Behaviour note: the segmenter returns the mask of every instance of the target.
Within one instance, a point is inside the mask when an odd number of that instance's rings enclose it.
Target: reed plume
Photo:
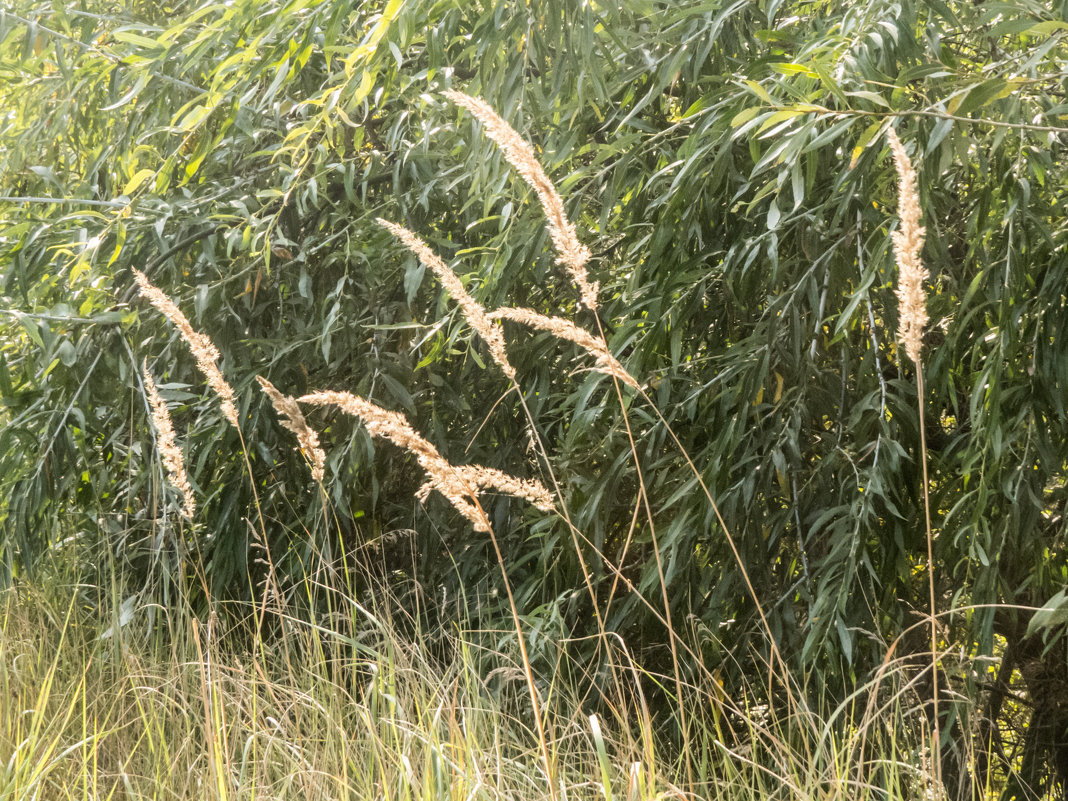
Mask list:
[[[559,256],[558,261],[571,275],[579,289],[582,302],[590,311],[596,311],[597,305],[598,284],[589,280],[586,265],[591,256],[589,249],[578,241],[575,225],[568,220],[560,195],[537,159],[532,147],[485,101],[454,90],[447,90],[443,94],[454,103],[466,109],[482,123],[486,133],[500,148],[506,159],[535,191],[546,215],[549,233]]]
[[[540,482],[534,479],[521,479],[492,468],[476,465],[465,465],[463,466],[453,466],[453,470],[478,493],[485,489],[493,489],[508,495],[524,499],[543,512],[552,512],[555,508],[552,496]],[[429,484],[424,484],[419,491],[420,498],[425,498],[424,492],[429,493]]]
[[[640,389],[640,385],[611,354],[604,343],[570,321],[563,318],[542,315],[530,309],[505,307],[494,311],[489,314],[490,319],[507,319],[540,330],[549,332],[560,338],[573,342],[581,347],[594,357],[597,371],[613,376],[634,389]]]
[[[388,230],[419,258],[422,263],[432,271],[460,307],[468,322],[487,344],[492,358],[497,363],[508,378],[515,380],[516,374],[507,357],[503,335],[498,324],[492,321],[483,307],[471,296],[467,293],[459,278],[429,246],[414,233],[400,225],[378,218],[376,222]]]
[[[887,135],[899,178],[899,209],[900,225],[898,230],[891,233],[899,274],[897,294],[899,301],[899,338],[911,360],[918,366],[921,358],[923,330],[928,321],[925,304],[926,299],[923,284],[929,275],[922,262],[920,254],[925,238],[925,228],[920,224],[921,212],[916,173],[902,144],[894,131],[889,129]]]
[[[157,433],[157,446],[170,482],[175,489],[182,495],[183,505],[179,512],[187,519],[192,520],[195,514],[195,501],[185,469],[183,455],[176,443],[174,429],[168,408],[160,396],[148,367],[146,360],[142,366],[142,374],[151,409],[151,418]]]
[[[489,487],[526,499],[543,511],[550,511],[553,507],[551,497],[546,489],[534,479],[521,480],[488,468],[475,465],[455,467],[445,460],[433,445],[415,432],[403,415],[386,410],[360,397],[347,392],[324,391],[301,396],[297,401],[314,405],[330,405],[360,419],[369,433],[374,437],[387,439],[414,454],[429,479],[417,492],[417,497],[424,501],[432,490],[440,492],[479,532],[492,533],[489,521],[477,500],[482,488]]]
[[[940,745],[938,643],[936,612],[935,562],[933,552],[934,535],[931,520],[930,487],[924,413],[924,379],[921,358],[923,330],[928,321],[923,283],[929,276],[921,260],[921,251],[925,237],[925,228],[920,224],[921,210],[916,172],[902,144],[894,131],[889,128],[887,135],[899,179],[899,230],[891,234],[899,270],[897,295],[899,302],[899,339],[916,368],[917,399],[927,550],[927,563],[930,617],[930,651],[932,678],[932,704],[933,710],[931,740],[935,786],[941,785],[941,749]]]
[[[323,482],[325,470],[325,454],[320,445],[317,433],[308,426],[298,404],[294,398],[283,394],[269,381],[261,376],[257,376],[257,380],[270,399],[274,408],[281,418],[281,425],[296,436],[301,450],[311,465],[313,479],[317,482]]]
[[[196,331],[175,303],[161,290],[153,285],[143,273],[134,268],[133,272],[140,294],[144,297],[175,325],[194,357],[196,365],[220,400],[220,406],[224,417],[236,428],[240,430],[238,414],[235,403],[235,393],[218,368],[217,362],[220,357],[219,351],[207,336]]]

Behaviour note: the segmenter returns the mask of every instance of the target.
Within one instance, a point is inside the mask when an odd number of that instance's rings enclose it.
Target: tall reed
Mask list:
[[[589,280],[586,267],[591,252],[578,241],[575,226],[567,219],[561,198],[536,157],[532,147],[486,102],[457,91],[446,91],[444,96],[471,112],[483,124],[485,133],[500,147],[507,160],[537,193],[547,219],[547,226],[561,265],[569,272],[579,290],[583,305],[593,313],[599,341],[569,321],[545,317],[527,309],[510,310],[500,309],[495,315],[553,332],[559,337],[580,345],[593,355],[600,371],[612,376],[619,406],[639,484],[639,503],[645,510],[659,580],[677,695],[684,748],[688,748],[689,735],[678,651],[679,644],[689,650],[675,630],[664,568],[657,536],[655,517],[650,504],[644,475],[620,382],[636,389],[650,405],[680,451],[709,502],[723,530],[768,637],[773,667],[779,665],[788,699],[793,705],[793,695],[788,671],[775,643],[775,639],[740,553],[714,499],[703,478],[673,429],[635,379],[611,356],[603,326],[598,313],[598,284]],[[632,526],[624,546],[625,554],[634,530]]]
[[[518,381],[514,367],[509,362],[500,325],[494,318],[495,313],[488,313],[484,307],[467,292],[459,278],[431,248],[414,233],[400,225],[378,218],[377,222],[388,230],[434,274],[460,307],[468,323],[481,337],[488,347],[491,357],[509,380],[527,419],[529,434],[537,449],[558,500],[558,510],[568,527],[599,632],[604,636],[606,632],[589,568],[579,542],[581,534],[573,523],[567,503],[558,481],[545,445]]]
[[[904,147],[893,129],[888,129],[887,135],[899,180],[899,210],[900,226],[891,236],[899,272],[897,294],[899,302],[899,318],[898,337],[908,356],[915,365],[925,521],[929,599],[933,718],[932,735],[932,765],[936,787],[941,780],[937,614],[933,546],[933,533],[931,521],[924,406],[924,386],[922,356],[922,335],[928,321],[924,283],[930,277],[920,257],[926,231],[921,224],[921,209],[916,172]]]

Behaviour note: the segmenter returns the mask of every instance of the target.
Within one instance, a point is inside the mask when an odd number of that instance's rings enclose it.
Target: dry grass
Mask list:
[[[163,461],[169,480],[182,496],[183,504],[180,511],[183,517],[192,521],[195,514],[196,506],[191,486],[185,469],[182,451],[177,445],[174,429],[168,408],[158,392],[146,361],[142,367],[142,374],[151,409],[151,418],[157,433],[157,448]]]
[[[282,426],[293,433],[297,438],[301,451],[310,463],[312,476],[316,482],[322,482],[324,477],[326,456],[320,445],[317,433],[308,426],[296,400],[279,392],[271,382],[261,376],[257,376],[257,380],[270,399],[274,408],[281,418]]]
[[[140,294],[144,297],[175,325],[194,357],[196,365],[220,400],[220,406],[224,417],[236,428],[240,430],[239,418],[235,402],[235,394],[233,389],[223,376],[218,366],[220,355],[218,350],[207,336],[196,331],[175,303],[161,290],[153,285],[143,273],[134,268],[133,272]]]
[[[84,588],[54,582],[48,595],[24,587],[0,592],[0,795],[10,800],[171,799],[175,801],[265,801],[269,799],[419,801],[522,801],[545,798],[548,776],[530,747],[529,716],[518,712],[510,678],[521,668],[513,653],[502,650],[497,633],[473,631],[460,622],[445,630],[401,635],[394,616],[406,614],[399,598],[372,611],[355,603],[353,589],[316,587],[336,602],[330,618],[292,623],[259,662],[247,656],[226,633],[243,610],[221,610],[203,626],[180,600],[161,613],[164,636],[143,637],[150,604],[135,604],[130,621],[102,640],[104,622],[84,613]],[[699,696],[691,751],[681,759],[702,766],[698,782],[683,792],[684,765],[665,756],[672,747],[655,729],[635,737],[634,698],[592,714],[561,685],[553,694],[556,788],[561,798],[580,801],[716,798],[728,801],[846,799],[873,801],[918,796],[923,780],[907,762],[916,747],[906,736],[915,713],[903,672],[891,666],[871,698],[873,705],[859,722],[837,713],[823,719],[809,710],[789,721],[777,721],[747,700]],[[654,748],[641,746],[647,734]]]
[[[598,283],[589,281],[586,265],[591,255],[589,249],[578,240],[575,225],[568,219],[559,193],[544,171],[531,146],[486,102],[457,91],[447,91],[443,94],[453,102],[467,110],[483,124],[486,135],[498,145],[507,160],[536,192],[546,216],[550,235],[559,256],[559,263],[567,269],[579,289],[583,305],[595,312],[597,308]]]

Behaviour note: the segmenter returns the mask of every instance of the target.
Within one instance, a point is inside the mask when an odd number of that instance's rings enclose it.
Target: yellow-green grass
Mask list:
[[[187,609],[128,604],[122,619],[100,621],[88,603],[94,589],[49,582],[47,593],[23,584],[0,594],[0,799],[539,799],[547,797],[545,768],[525,697],[524,674],[512,631],[470,631],[455,621],[437,632],[422,631],[396,602],[388,610],[370,610],[336,592],[334,611],[309,624],[275,607],[269,634],[253,635],[258,610],[227,605],[197,620]],[[875,695],[885,706],[796,711],[777,720],[745,698],[731,699],[689,687],[690,751],[660,739],[657,722],[679,710],[654,708],[647,724],[640,687],[655,681],[665,691],[674,686],[669,677],[642,674],[619,649],[618,672],[603,699],[574,698],[554,676],[542,676],[546,729],[558,797],[569,799],[727,798],[750,799],[896,798],[927,784],[922,737],[906,742],[922,717],[915,696],[891,691],[894,673]],[[573,670],[560,647],[560,675]]]

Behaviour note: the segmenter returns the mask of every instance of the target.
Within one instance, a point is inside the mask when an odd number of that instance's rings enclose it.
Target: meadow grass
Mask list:
[[[202,621],[180,602],[165,610],[149,603],[130,608],[124,620],[101,620],[95,612],[97,588],[52,580],[47,591],[20,584],[0,594],[0,799],[544,799],[548,779],[525,698],[522,660],[515,648],[500,647],[502,633],[466,628],[462,623],[426,631],[398,599],[369,608],[357,603],[355,588],[308,586],[307,592],[329,593],[332,611],[317,619],[272,609],[279,622],[268,641],[254,641],[256,608],[220,605]],[[620,692],[596,702],[571,695],[562,682],[543,701],[557,797],[571,799],[727,798],[747,801],[759,799],[896,798],[923,786],[919,743],[908,739],[920,712],[901,672],[891,669],[869,711],[858,694],[852,704],[778,718],[747,694],[731,699],[695,686],[686,690],[692,728],[688,752],[665,740],[641,713],[641,684],[670,678],[645,674],[618,648]]]

